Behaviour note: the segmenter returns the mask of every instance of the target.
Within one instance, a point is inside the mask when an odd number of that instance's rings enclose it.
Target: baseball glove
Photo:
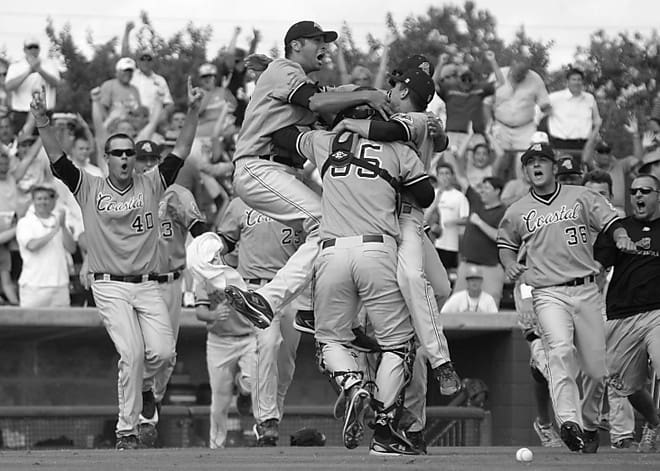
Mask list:
[[[290,436],[290,446],[304,446],[308,447],[315,446],[324,446],[326,442],[326,436],[322,433],[313,428],[307,427],[300,429]]]

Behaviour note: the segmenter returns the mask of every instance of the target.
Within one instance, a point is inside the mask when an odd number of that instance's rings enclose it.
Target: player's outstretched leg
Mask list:
[[[273,313],[271,308],[267,301],[259,294],[251,290],[243,290],[236,286],[232,285],[228,285],[224,291],[229,305],[241,314],[258,328],[263,329],[268,328],[271,324],[273,317]]]

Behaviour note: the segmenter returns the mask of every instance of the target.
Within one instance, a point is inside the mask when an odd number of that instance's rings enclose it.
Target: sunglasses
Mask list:
[[[208,78],[217,76],[214,74],[206,74],[208,75],[204,75],[200,76],[201,79],[205,79]]]
[[[630,188],[629,191],[630,195],[635,196],[638,192],[642,194],[643,195],[648,195],[652,193],[653,192],[657,192],[659,191],[651,188],[642,187],[640,188]]]
[[[150,56],[145,56],[147,55],[140,57],[140,61],[143,61],[150,62],[154,59]]]
[[[120,157],[124,156],[128,157],[132,157],[136,155],[136,151],[133,149],[113,149],[109,151],[108,150],[108,154],[113,156]]]
[[[40,46],[36,45],[30,45],[26,46],[26,49],[40,49]]]

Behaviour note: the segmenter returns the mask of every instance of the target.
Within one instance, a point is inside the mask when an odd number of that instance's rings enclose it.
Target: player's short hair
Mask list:
[[[483,178],[482,183],[489,183],[493,188],[497,190],[502,191],[504,187],[504,183],[503,180],[497,177],[487,177]]]
[[[612,194],[613,181],[610,174],[603,170],[595,169],[585,174],[582,181],[583,186],[590,182],[600,184],[604,183],[608,185],[609,193]]]
[[[477,144],[473,146],[472,151],[474,153],[481,147],[485,148],[487,152],[490,152],[490,148],[487,143],[483,142],[479,143],[477,143]]]
[[[452,175],[455,175],[455,171],[452,165],[448,163],[444,162],[439,162],[436,167],[436,174],[441,168],[445,168],[449,170]]]
[[[584,72],[580,69],[576,67],[570,66],[572,67],[569,67],[566,73],[566,80],[570,79],[570,77],[574,75],[579,75],[584,81],[585,75],[584,77]]]
[[[132,146],[134,147],[135,143],[133,139],[129,135],[122,133],[115,133],[108,137],[104,145],[104,152],[107,154],[110,150],[110,146],[112,142],[113,141],[119,139],[125,139],[130,141]]]
[[[655,189],[660,189],[660,179],[658,179],[655,175],[646,173],[648,174],[641,174],[637,176],[633,179],[633,181],[641,178],[649,178],[654,181]]]

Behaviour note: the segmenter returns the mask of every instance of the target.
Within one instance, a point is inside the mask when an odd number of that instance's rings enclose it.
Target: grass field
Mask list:
[[[213,450],[198,448],[123,451],[105,450],[72,450],[0,451],[0,471],[25,470],[99,471],[114,470],[179,470],[255,470],[278,471],[308,470],[312,471],[331,470],[431,470],[436,471],[493,470],[589,470],[606,471],[660,470],[660,454],[639,454],[632,450],[612,450],[604,447],[596,456],[571,453],[564,449],[554,449],[532,448],[535,460],[530,463],[518,463],[515,459],[515,448],[510,447],[448,448],[433,448],[427,456],[381,458],[369,456],[367,448],[362,447],[352,451],[335,447],[306,448],[278,447],[274,448],[231,448],[223,450]]]

